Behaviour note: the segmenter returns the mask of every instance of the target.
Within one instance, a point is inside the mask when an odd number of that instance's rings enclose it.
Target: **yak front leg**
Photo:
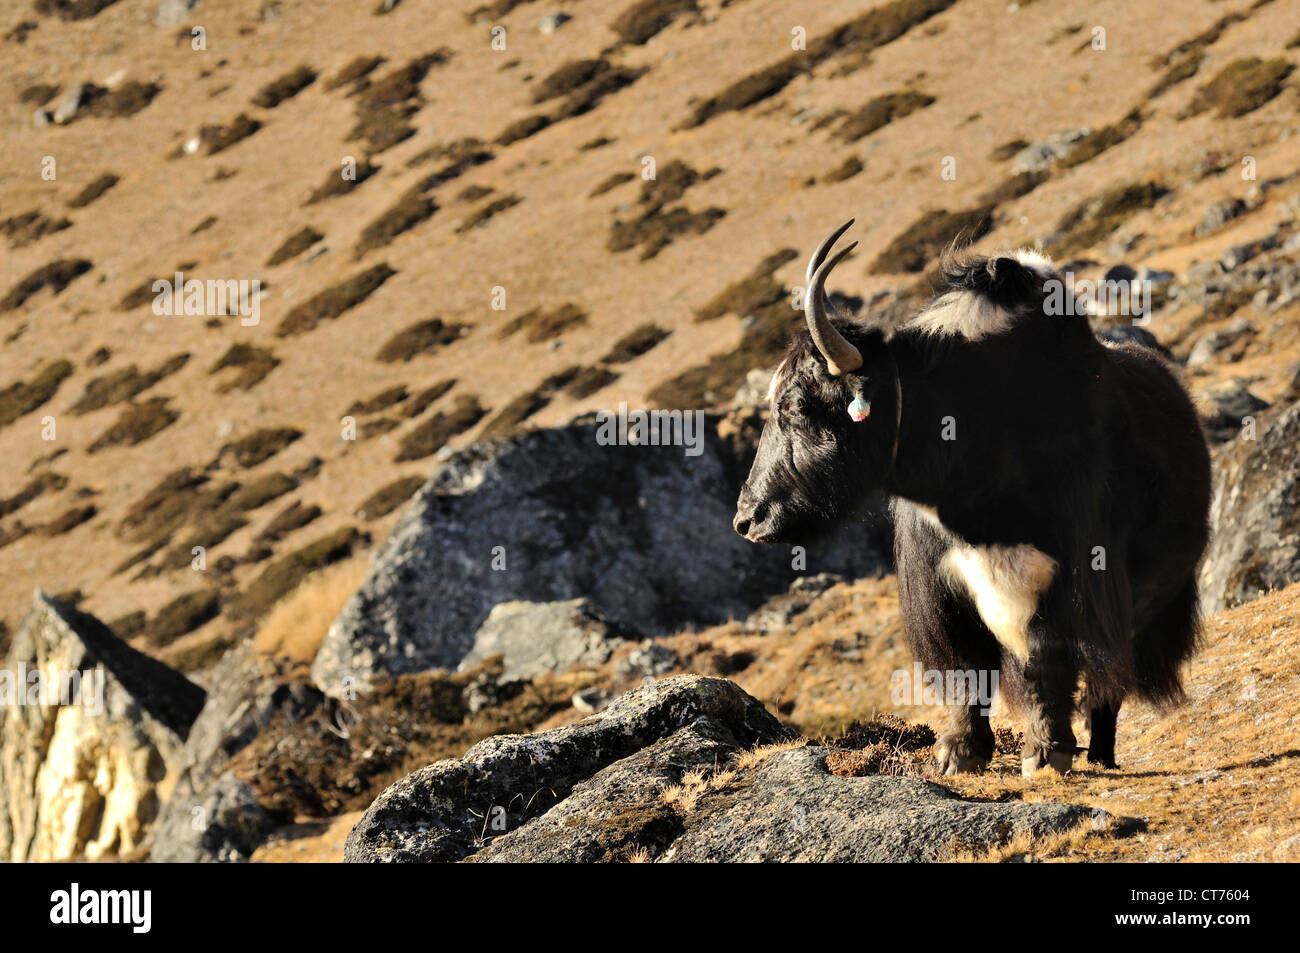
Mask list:
[[[1078,672],[1067,646],[1047,630],[1040,617],[1036,617],[1029,626],[1029,657],[1024,667],[1024,679],[1028,718],[1022,755],[1022,773],[1026,778],[1047,765],[1063,775],[1071,769],[1077,748],[1071,722],[1074,706],[1074,693],[1078,678]]]

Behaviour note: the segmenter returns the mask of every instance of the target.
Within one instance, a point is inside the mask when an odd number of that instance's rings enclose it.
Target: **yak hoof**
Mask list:
[[[972,750],[972,741],[962,738],[940,738],[934,748],[936,768],[942,775],[947,776],[963,773],[981,773],[988,765],[992,757]]]
[[[1030,777],[1045,767],[1050,767],[1059,774],[1064,775],[1071,770],[1073,762],[1073,754],[1066,751],[1045,752],[1037,750],[1022,758],[1022,777]]]

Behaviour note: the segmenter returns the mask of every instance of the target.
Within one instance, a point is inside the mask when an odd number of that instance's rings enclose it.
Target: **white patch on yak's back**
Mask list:
[[[959,337],[972,341],[1003,333],[1011,328],[1014,320],[1010,313],[979,295],[968,291],[952,291],[939,296],[906,325],[927,334]],[[1056,276],[1054,265],[1049,257],[1030,249],[1019,249],[1006,255],[1040,275],[1045,282]]]
[[[941,295],[906,325],[927,334],[959,337],[973,341],[1010,330],[1013,315],[981,296],[968,291],[953,291]]]
[[[963,587],[973,601],[979,615],[999,643],[1023,661],[1028,658],[1028,625],[1037,611],[1040,597],[1050,584],[1057,569],[1056,561],[1031,545],[981,547],[956,544],[944,554],[939,565],[940,573],[953,585]]]

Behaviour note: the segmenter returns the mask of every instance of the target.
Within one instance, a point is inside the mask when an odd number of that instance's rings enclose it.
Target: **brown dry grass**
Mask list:
[[[276,558],[351,521],[358,507],[397,476],[392,460],[421,419],[348,446],[337,439],[340,401],[381,391],[399,375],[415,394],[441,380],[480,397],[489,413],[447,441],[456,448],[476,439],[501,410],[551,376],[585,364],[584,383],[559,390],[526,423],[546,427],[610,405],[726,399],[749,368],[771,360],[797,322],[787,292],[802,281],[803,255],[835,224],[856,213],[859,253],[836,272],[836,289],[866,297],[899,285],[900,275],[867,275],[866,267],[929,208],[970,209],[1010,173],[994,150],[1060,130],[1062,115],[1097,129],[1117,124],[1171,65],[1175,42],[1191,37],[1209,65],[1144,106],[1142,126],[1077,167],[1057,170],[1030,192],[1004,190],[982,250],[1031,242],[1055,230],[1062,212],[1117,185],[1154,178],[1176,189],[1174,200],[1135,214],[1120,230],[1138,236],[1125,261],[1178,271],[1271,229],[1300,190],[1300,181],[1270,190],[1260,208],[1205,241],[1189,237],[1207,203],[1243,193],[1236,168],[1195,172],[1207,151],[1252,152],[1264,179],[1293,169],[1294,75],[1278,94],[1239,119],[1177,116],[1223,65],[1247,58],[1300,60],[1278,46],[1296,33],[1286,4],[1195,4],[1182,11],[1171,38],[1167,6],[1150,0],[1125,4],[1126,41],[1105,53],[1070,53],[1062,25],[1094,22],[1095,5],[1083,0],[996,8],[957,2],[899,34],[915,4],[894,4],[895,17],[874,17],[855,0],[827,0],[800,13],[816,62],[786,63],[790,48],[771,31],[790,14],[781,0],[700,5],[705,16],[681,15],[644,46],[624,45],[610,28],[633,0],[584,0],[584,12],[548,39],[489,55],[465,7],[401,4],[387,17],[343,0],[281,6],[278,19],[261,19],[262,0],[231,0],[203,13],[210,34],[226,37],[220,55],[196,70],[193,51],[140,28],[137,6],[117,2],[82,24],[49,18],[6,49],[16,81],[0,91],[0,118],[24,134],[33,154],[61,156],[57,181],[22,174],[0,181],[4,218],[31,212],[72,225],[5,252],[0,392],[66,358],[69,378],[37,405],[25,389],[8,427],[0,483],[16,493],[54,452],[68,488],[43,494],[0,523],[0,619],[13,631],[34,586],[83,591],[87,610],[109,619],[158,610],[193,585],[187,570],[140,577],[112,574],[146,542],[115,533],[125,511],[166,473],[209,463],[224,427],[294,426],[304,436],[266,465],[289,473],[319,457],[321,479],[287,523],[312,515],[312,529],[269,542]],[[67,406],[96,377],[134,363],[144,371],[185,350],[195,357],[164,385],[179,418],[153,439],[87,450],[122,408],[65,418]],[[725,209],[706,233],[681,232],[652,259],[606,247],[615,219],[636,220],[640,151],[652,142],[661,173],[675,160],[703,174],[684,198],[686,215]],[[180,262],[199,278],[267,278],[260,326],[150,315],[148,279],[170,276]],[[854,149],[864,168],[840,183],[818,178],[846,161],[811,130],[818,116],[847,115],[877,92],[921,88],[935,102],[868,135]],[[1286,337],[1300,312],[1296,306],[1273,317],[1284,329],[1204,379],[1240,373],[1263,398],[1281,393],[1300,344]],[[744,311],[697,323],[693,315],[773,249],[800,250],[772,273],[773,299],[753,329]],[[125,115],[92,114],[65,126],[32,127],[38,101],[52,109],[75,83],[100,83],[125,68]],[[416,186],[444,208],[356,266],[347,261],[366,227]],[[470,332],[397,368],[374,359],[384,341],[433,314]],[[536,307],[546,312],[567,301],[589,317],[540,344],[492,341],[495,329]],[[533,88],[565,63],[604,58],[607,78],[639,77],[623,91],[604,90],[600,77],[538,107]],[[597,363],[620,339],[647,323],[671,335],[611,374]],[[251,105],[258,92],[304,60],[321,78],[267,111]],[[19,529],[50,524],[78,503],[69,494],[90,486],[100,515],[56,537]],[[382,156],[352,138],[363,95],[401,97],[373,128]],[[317,297],[383,257],[394,273],[368,294]],[[169,160],[170,149],[208,127],[245,134],[256,121],[256,134],[206,140],[223,151]],[[270,270],[265,264],[287,237],[311,226],[329,237]],[[1196,338],[1200,308],[1160,311],[1151,330]],[[523,203],[458,235],[463,219],[496,195],[518,195]],[[506,147],[491,146],[505,128],[545,108],[549,126]],[[535,30],[535,4],[494,3],[513,35]],[[265,527],[257,520],[222,541],[211,557],[241,557]],[[120,177],[88,207],[66,209],[98,175]],[[244,591],[266,564],[237,563],[229,580]],[[428,76],[404,69],[431,55],[431,35],[455,53],[428,60]],[[947,153],[959,156],[958,179],[941,183],[935,170]],[[593,201],[582,200],[598,183],[631,174],[634,179]],[[487,291],[499,283],[510,292],[505,312],[488,311]],[[43,414],[61,417],[56,446],[40,438]],[[379,540],[397,518],[397,511],[366,525]],[[706,123],[684,130],[695,109],[713,102]],[[339,159],[355,157],[357,178],[343,179]],[[323,401],[320,390],[341,380],[347,387]],[[233,360],[214,377],[206,373],[229,352]],[[129,312],[115,308],[144,283]]]
[[[356,557],[334,565],[312,575],[273,608],[258,630],[253,641],[254,649],[263,654],[305,663],[311,662],[332,623],[347,601],[363,582],[368,568],[368,559]]]

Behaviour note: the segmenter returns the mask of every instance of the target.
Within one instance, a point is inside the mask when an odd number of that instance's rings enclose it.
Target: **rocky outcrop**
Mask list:
[[[1085,807],[1046,803],[1002,804],[966,801],[938,785],[908,777],[839,777],[827,768],[828,748],[803,747],[756,701],[728,680],[680,675],[641,686],[579,724],[530,735],[500,735],[476,745],[461,759],[435,763],[397,782],[376,800],[347,838],[347,861],[541,861],[580,862],[624,860],[696,861],[805,860],[906,861],[933,860],[1003,842],[1021,833],[1036,835],[1068,829],[1088,820],[1093,813]]]
[[[210,674],[207,701],[193,725],[181,755],[177,781],[151,832],[151,860],[167,862],[221,862],[245,860],[280,820],[260,805],[250,784],[230,770],[231,759],[253,741],[276,714],[285,708],[298,718],[318,705],[321,697],[300,682],[280,680],[271,664],[245,644],[227,653]]]
[[[502,655],[503,666],[499,681],[530,679],[546,672],[563,671],[577,664],[596,666],[605,662],[625,639],[585,598],[551,603],[507,602],[495,606],[475,635],[472,648],[459,667],[464,672],[481,664],[493,655]]]
[[[730,531],[736,494],[744,466],[717,432],[717,418],[709,417],[696,456],[681,446],[603,445],[598,439],[598,424],[590,419],[565,427],[528,433],[508,441],[481,443],[449,455],[414,500],[373,562],[369,576],[332,626],[312,667],[313,680],[323,692],[339,698],[351,688],[364,691],[372,676],[458,667],[494,606],[511,600],[544,603],[584,598],[616,627],[638,636],[658,636],[686,623],[706,624],[744,616],[773,593],[783,591],[797,575],[827,571],[859,576],[877,573],[883,566],[867,532],[847,532],[841,540],[801,556],[787,548],[754,546]]]
[[[1278,415],[1258,419],[1256,439],[1244,439],[1239,425],[1236,443],[1219,455],[1211,511],[1212,540],[1201,571],[1202,609],[1208,613],[1247,601],[1275,588],[1281,588],[1300,579],[1300,401]]]
[[[16,634],[0,676],[0,860],[47,861],[131,854],[143,845],[148,828],[175,783],[180,768],[183,745],[204,701],[204,691],[180,674],[128,646],[95,617],[77,611],[38,591],[31,609]]]

